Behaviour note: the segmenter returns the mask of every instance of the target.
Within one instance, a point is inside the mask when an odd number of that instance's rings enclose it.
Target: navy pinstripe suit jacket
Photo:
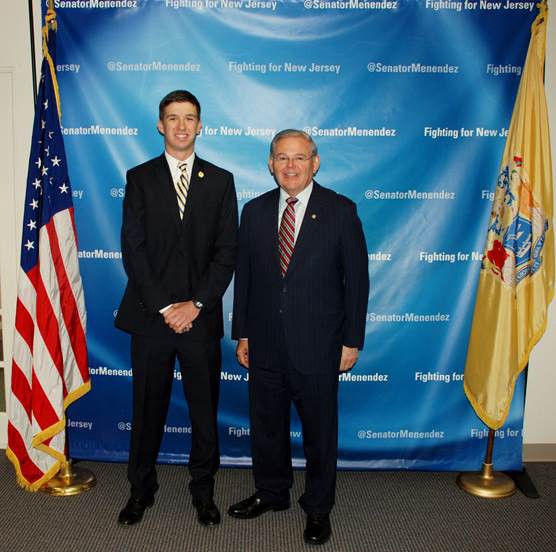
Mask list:
[[[240,225],[238,260],[236,267],[232,335],[233,339],[248,338],[250,368],[276,369],[278,340],[283,327],[287,350],[295,369],[304,374],[314,374],[338,370],[342,345],[363,348],[369,287],[367,249],[361,223],[357,215],[355,204],[347,198],[315,183],[312,191],[286,276],[282,278],[279,267],[278,252],[278,211],[279,189],[272,190],[246,204],[243,210]]]

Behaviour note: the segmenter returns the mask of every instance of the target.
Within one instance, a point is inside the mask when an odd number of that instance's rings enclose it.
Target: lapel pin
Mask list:
[[[198,177],[202,179],[205,176],[203,171],[199,171],[198,173]]]
[[[311,217],[313,220],[316,220],[317,216],[316,214],[312,214]]]

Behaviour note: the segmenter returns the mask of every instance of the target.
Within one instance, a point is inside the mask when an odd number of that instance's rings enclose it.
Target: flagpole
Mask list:
[[[539,498],[539,494],[533,482],[524,467],[521,471],[501,472],[493,472],[492,465],[495,431],[489,428],[486,452],[482,470],[481,472],[463,472],[458,475],[456,482],[460,488],[472,495],[479,496],[485,498],[504,498],[513,495],[518,488],[523,494],[529,498]],[[524,370],[525,372],[525,384],[524,395],[526,390],[527,376],[528,365]]]
[[[56,475],[44,484],[39,490],[44,493],[54,496],[71,496],[81,494],[93,488],[96,484],[96,478],[93,472],[87,468],[76,466],[69,457],[69,437],[66,426],[65,433],[65,456],[67,460],[63,462],[59,471]]]
[[[29,21],[30,29],[31,62],[32,76],[33,100],[33,104],[35,107],[37,100],[37,79],[36,62],[35,55],[36,57],[35,47],[34,24],[33,0],[28,0]]]
[[[524,465],[521,470],[504,471],[506,474],[511,477],[518,489],[528,498],[539,498],[540,495],[536,488],[534,483]],[[523,371],[524,375],[524,390],[523,394],[525,402],[527,397],[527,392],[528,374],[529,362]]]
[[[535,486],[535,485],[525,467],[523,466],[521,470],[512,471],[506,472],[512,479],[517,487],[526,497],[535,499],[540,497],[540,495]],[[527,394],[528,372],[529,364],[528,362],[523,371],[524,373],[524,400],[526,401]],[[543,86],[545,83],[546,74],[543,70]],[[545,14],[537,24],[539,24],[544,21]],[[543,68],[547,65],[544,59]],[[547,8],[548,6],[548,0],[545,0]]]

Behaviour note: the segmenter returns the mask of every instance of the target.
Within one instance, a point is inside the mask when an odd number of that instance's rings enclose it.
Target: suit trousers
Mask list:
[[[294,369],[288,355],[281,335],[281,363],[284,369],[279,371],[261,369],[256,367],[250,370],[249,392],[252,456],[255,484],[258,496],[272,503],[283,503],[289,500],[289,490],[293,483],[290,432],[290,414],[292,401],[296,408],[302,425],[304,453],[306,460],[305,490],[298,502],[307,513],[327,513],[333,508],[335,492],[338,431],[338,371],[331,371],[321,374],[304,375]]]
[[[133,334],[131,341],[131,355],[133,370],[133,415],[128,470],[132,496],[142,498],[153,496],[158,488],[156,469],[156,462],[162,439],[170,399],[176,358],[179,362],[183,387],[192,427],[190,456],[188,465],[191,476],[189,487],[192,497],[204,499],[212,497],[214,489],[214,476],[219,466],[219,452],[217,422],[221,360],[220,341],[193,341],[182,335],[165,338],[146,337]]]

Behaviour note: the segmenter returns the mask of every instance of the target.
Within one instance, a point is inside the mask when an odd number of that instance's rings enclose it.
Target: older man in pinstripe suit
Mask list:
[[[369,285],[365,239],[354,203],[347,198],[317,184],[313,179],[321,164],[316,145],[303,131],[289,129],[276,134],[271,145],[269,168],[279,187],[248,203],[242,212],[238,261],[236,272],[232,337],[239,340],[236,353],[240,363],[250,371],[249,389],[252,452],[256,494],[230,507],[229,514],[237,518],[252,518],[271,510],[282,510],[289,507],[289,490],[293,482],[290,445],[290,407],[293,400],[302,423],[304,449],[307,462],[305,492],[298,501],[308,516],[303,539],[310,544],[322,544],[329,539],[331,532],[329,513],[334,505],[337,451],[337,407],[338,373],[352,368],[363,345]]]

